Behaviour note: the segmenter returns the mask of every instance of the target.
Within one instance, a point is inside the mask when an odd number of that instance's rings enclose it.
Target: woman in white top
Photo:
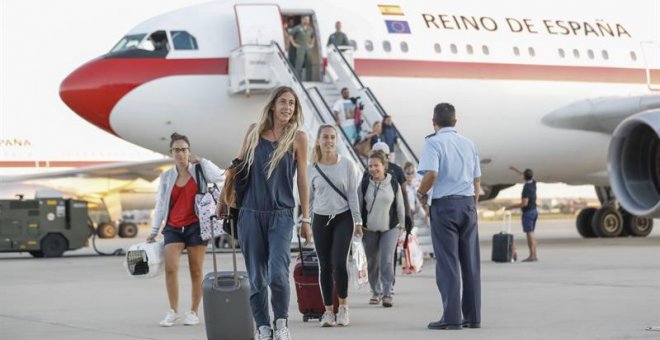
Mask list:
[[[173,326],[180,318],[178,311],[178,271],[180,259],[183,250],[187,249],[189,267],[192,284],[192,308],[185,314],[183,322],[186,326],[199,324],[198,310],[202,295],[202,274],[204,257],[208,241],[201,240],[199,219],[195,211],[195,196],[198,190],[194,174],[196,164],[201,164],[203,174],[208,182],[218,182],[222,180],[222,171],[210,161],[191,154],[189,140],[186,136],[176,133],[171,134],[170,151],[175,161],[175,166],[161,175],[156,201],[155,214],[152,224],[152,231],[146,242],[155,242],[162,223],[166,222],[162,232],[164,241],[166,284],[170,308],[159,325],[166,327]]]
[[[340,157],[336,151],[337,131],[333,125],[322,125],[318,131],[313,154],[313,161],[308,170],[311,206],[313,214],[312,229],[316,249],[319,260],[320,274],[320,287],[326,311],[321,319],[321,327],[328,327],[336,325],[346,326],[350,323],[348,311],[348,276],[346,264],[353,234],[362,236],[362,224],[357,193],[357,179],[355,165],[351,160]],[[336,317],[333,311],[333,288],[336,289],[339,300],[339,308]]]

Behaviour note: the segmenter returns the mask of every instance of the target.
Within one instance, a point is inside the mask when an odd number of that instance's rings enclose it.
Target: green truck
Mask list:
[[[94,230],[89,219],[87,202],[79,200],[58,198],[40,198],[32,200],[0,200],[0,252],[28,252],[35,257],[58,257],[68,250],[74,250],[88,245],[88,240]]]

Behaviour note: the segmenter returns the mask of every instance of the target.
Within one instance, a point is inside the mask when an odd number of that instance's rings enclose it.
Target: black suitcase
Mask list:
[[[215,250],[215,242],[211,242],[213,253],[213,267],[214,271],[205,275],[203,282],[203,304],[207,340],[251,340],[255,338],[255,328],[249,300],[250,286],[247,273],[237,271],[235,242],[230,242],[232,245],[233,271],[227,272],[218,272]],[[234,234],[234,226],[231,222],[231,234]],[[216,237],[212,235],[212,241]]]
[[[499,262],[503,263],[512,262],[513,258],[513,240],[514,242],[513,236],[511,233],[511,215],[509,211],[504,217],[502,232],[501,230],[500,233],[493,235],[492,242],[492,254],[491,258],[493,262]]]

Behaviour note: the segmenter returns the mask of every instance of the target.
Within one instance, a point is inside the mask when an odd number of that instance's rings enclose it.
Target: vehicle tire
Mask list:
[[[29,254],[36,258],[42,258],[44,255],[42,251],[29,251]]]
[[[609,207],[603,207],[595,211],[591,221],[594,234],[600,237],[618,237],[623,229],[623,218],[619,212]]]
[[[97,228],[97,233],[100,238],[113,238],[117,234],[117,230],[115,226],[113,224],[106,222],[99,224]]]
[[[60,257],[68,248],[68,242],[66,238],[60,234],[48,234],[41,240],[41,251],[44,257]]]
[[[583,208],[579,213],[576,218],[576,227],[579,234],[584,238],[595,238],[596,236],[593,231],[591,222],[592,218],[595,213],[597,209],[595,208]]]
[[[625,232],[633,236],[638,237],[644,237],[650,234],[653,228],[653,219],[645,217],[636,216],[628,213],[629,214],[624,214],[623,221],[623,225]]]
[[[129,222],[125,222],[127,223],[122,223],[119,225],[119,229],[118,233],[119,237],[124,238],[133,238],[137,236],[138,232],[138,228],[136,224]]]

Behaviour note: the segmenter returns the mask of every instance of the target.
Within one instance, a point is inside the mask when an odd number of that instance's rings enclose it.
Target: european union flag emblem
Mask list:
[[[411,31],[409,25],[407,21],[397,20],[385,20],[386,25],[387,27],[388,33],[403,34],[411,34]]]

